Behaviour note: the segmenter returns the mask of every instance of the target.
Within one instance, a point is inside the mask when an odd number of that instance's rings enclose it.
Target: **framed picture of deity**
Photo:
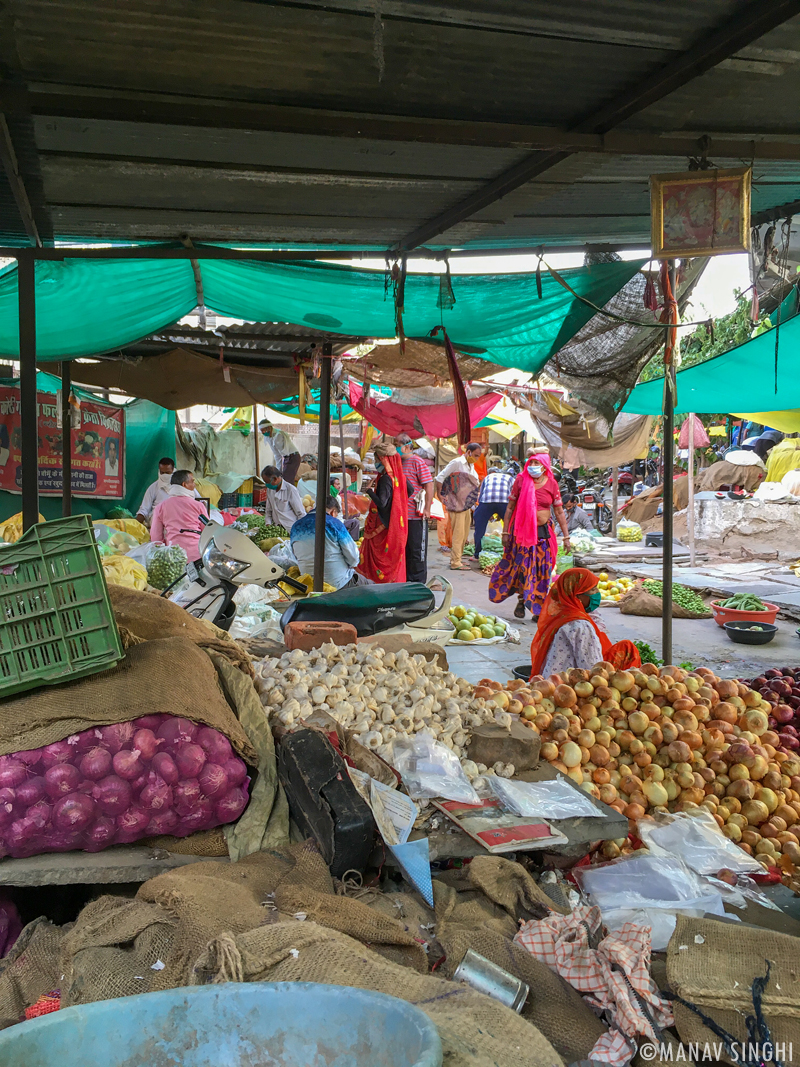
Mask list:
[[[750,251],[750,220],[751,168],[711,169],[654,175],[650,177],[652,242],[653,257],[658,259],[721,255]]]

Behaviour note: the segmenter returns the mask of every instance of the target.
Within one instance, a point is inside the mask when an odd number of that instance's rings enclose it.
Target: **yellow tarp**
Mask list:
[[[243,406],[237,408],[220,428],[219,432],[225,431],[234,428],[238,429],[251,428],[253,419],[253,406]]]
[[[767,459],[767,469],[766,482],[780,482],[785,474],[791,470],[800,469],[800,439],[785,439],[770,450]]]
[[[791,433],[800,432],[800,408],[776,411],[766,411],[750,413],[731,413],[740,418],[771,427],[784,433]]]
[[[143,565],[124,555],[112,555],[106,557],[101,561],[104,575],[107,583],[141,590],[145,590],[148,584],[147,572]]]
[[[94,525],[104,525],[110,528],[127,534],[133,537],[141,544],[149,541],[150,537],[148,529],[141,523],[137,520],[132,518],[121,518],[119,519],[110,519],[94,520]]]
[[[195,477],[195,482],[197,490],[202,498],[209,500],[212,507],[217,507],[222,493],[220,487],[214,483],[205,479]]]
[[[22,512],[19,512],[0,525],[0,540],[6,543],[14,543],[20,539],[23,533],[23,529]],[[46,520],[40,513],[38,522],[42,523]]]

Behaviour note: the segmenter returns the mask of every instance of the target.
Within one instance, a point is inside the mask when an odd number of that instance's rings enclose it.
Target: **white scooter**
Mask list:
[[[189,562],[185,572],[190,584],[180,589],[170,596],[170,588],[163,593],[195,617],[209,621],[225,630],[229,629],[236,613],[235,594],[239,586],[252,584],[264,587],[274,586],[280,581],[289,585],[304,596],[308,593],[306,586],[290,577],[243,533],[231,527],[208,520],[201,535],[199,544],[200,558],[196,563]]]

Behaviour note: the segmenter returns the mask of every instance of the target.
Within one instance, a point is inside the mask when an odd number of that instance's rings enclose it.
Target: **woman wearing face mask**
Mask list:
[[[590,615],[601,603],[601,595],[597,587],[598,579],[592,572],[584,568],[570,568],[563,572],[555,581],[542,606],[538,628],[531,645],[532,674],[546,677],[574,667],[587,670],[600,662],[609,662],[618,670],[625,670],[642,665],[640,655],[635,645],[627,639],[614,644]]]
[[[565,553],[569,551],[570,545],[567,523],[558,486],[552,473],[550,457],[544,453],[531,456],[513,484],[504,517],[503,557],[494,569],[490,580],[489,600],[498,604],[515,593],[519,598],[513,615],[524,620],[526,607],[537,620],[548,589],[557,554],[557,544],[555,530],[551,521],[551,508],[562,530]]]
[[[374,489],[366,490],[372,501],[365,524],[361,552],[361,561],[357,569],[360,574],[376,583],[406,582],[405,554],[408,530],[407,522],[408,502],[407,486],[401,458],[393,444],[380,443],[373,448],[376,470],[378,474]]]

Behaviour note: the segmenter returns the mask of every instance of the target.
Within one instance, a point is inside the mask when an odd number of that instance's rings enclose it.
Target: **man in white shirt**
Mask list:
[[[277,467],[273,466],[267,466],[261,471],[261,476],[265,483],[267,491],[265,506],[264,517],[267,524],[276,524],[281,526],[289,532],[296,521],[307,516],[300,494],[294,485],[282,477]]]
[[[462,553],[469,536],[471,520],[471,507],[470,500],[474,495],[474,503],[477,503],[480,482],[473,469],[482,452],[482,446],[475,442],[469,442],[464,449],[464,454],[450,461],[436,477],[436,495],[444,504],[447,509],[451,527],[451,547],[450,570],[466,570],[470,568],[462,563]]]
[[[139,522],[146,524],[150,519],[156,505],[168,497],[170,487],[171,477],[175,468],[174,461],[167,456],[159,460],[158,466],[159,478],[149,486],[146,491],[136,517]]]
[[[259,429],[267,439],[275,458],[275,463],[284,479],[294,485],[297,480],[297,474],[301,459],[297,448],[289,434],[281,430],[276,431],[273,425],[266,419],[262,419],[259,424]]]

